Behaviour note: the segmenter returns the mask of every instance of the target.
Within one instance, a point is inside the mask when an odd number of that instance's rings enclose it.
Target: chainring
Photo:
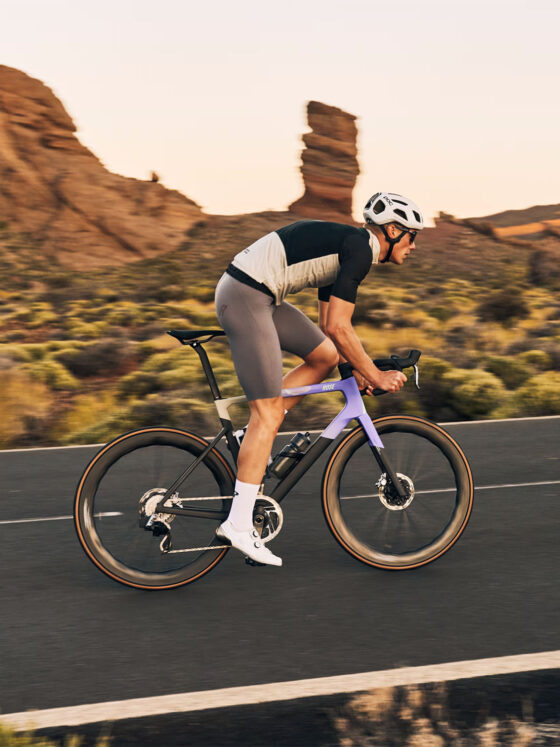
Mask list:
[[[268,543],[278,535],[282,528],[283,524],[283,512],[278,502],[268,496],[260,495],[257,499],[253,513],[253,520],[255,528],[259,533],[261,538],[264,543]]]

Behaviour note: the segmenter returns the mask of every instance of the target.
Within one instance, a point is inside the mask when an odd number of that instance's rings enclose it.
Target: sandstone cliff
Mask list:
[[[302,172],[305,190],[303,196],[288,208],[299,215],[307,215],[311,217],[352,220],[352,194],[359,171],[356,140],[357,136],[356,117],[338,108],[314,101],[309,101],[307,108],[308,124],[312,131],[301,136],[306,146],[302,153]]]
[[[70,268],[83,269],[128,262],[166,252],[179,246],[186,232],[204,216],[196,203],[176,191],[167,189],[155,181],[143,181],[114,174],[108,171],[91,151],[83,146],[75,135],[75,125],[61,103],[48,87],[20,71],[0,65],[0,220],[16,231],[26,232],[42,243],[42,250]]]

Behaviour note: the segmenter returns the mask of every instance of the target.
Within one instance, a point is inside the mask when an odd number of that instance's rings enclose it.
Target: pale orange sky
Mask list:
[[[558,30],[560,26],[560,3],[550,0],[457,0],[402,0],[398,3],[360,0],[283,0],[282,4],[253,0],[211,3],[170,0],[102,0],[78,2],[66,0],[4,0],[2,11],[2,63],[24,70],[53,88],[77,123],[79,138],[115,172],[144,179],[155,169],[165,185],[181,190],[210,213],[232,213],[284,208],[303,191],[299,171],[300,135],[306,128],[304,102],[313,98],[342,108],[358,116],[361,174],[355,192],[355,215],[372,192],[384,189],[410,195],[431,217],[441,210],[464,216],[560,202],[560,123]]]

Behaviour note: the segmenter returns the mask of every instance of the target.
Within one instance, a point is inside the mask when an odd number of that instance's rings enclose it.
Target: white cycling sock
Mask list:
[[[231,509],[228,518],[238,531],[244,531],[249,530],[253,528],[253,511],[258,492],[260,488],[260,484],[251,484],[236,480],[233,499]]]

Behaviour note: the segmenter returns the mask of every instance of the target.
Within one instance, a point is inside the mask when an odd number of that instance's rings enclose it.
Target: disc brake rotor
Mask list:
[[[379,498],[382,504],[388,509],[394,511],[401,511],[408,507],[412,502],[415,496],[415,491],[413,482],[409,477],[401,473],[396,473],[399,479],[406,495],[404,502],[399,496],[392,483],[388,480],[387,476],[384,472],[376,484],[379,489]]]

